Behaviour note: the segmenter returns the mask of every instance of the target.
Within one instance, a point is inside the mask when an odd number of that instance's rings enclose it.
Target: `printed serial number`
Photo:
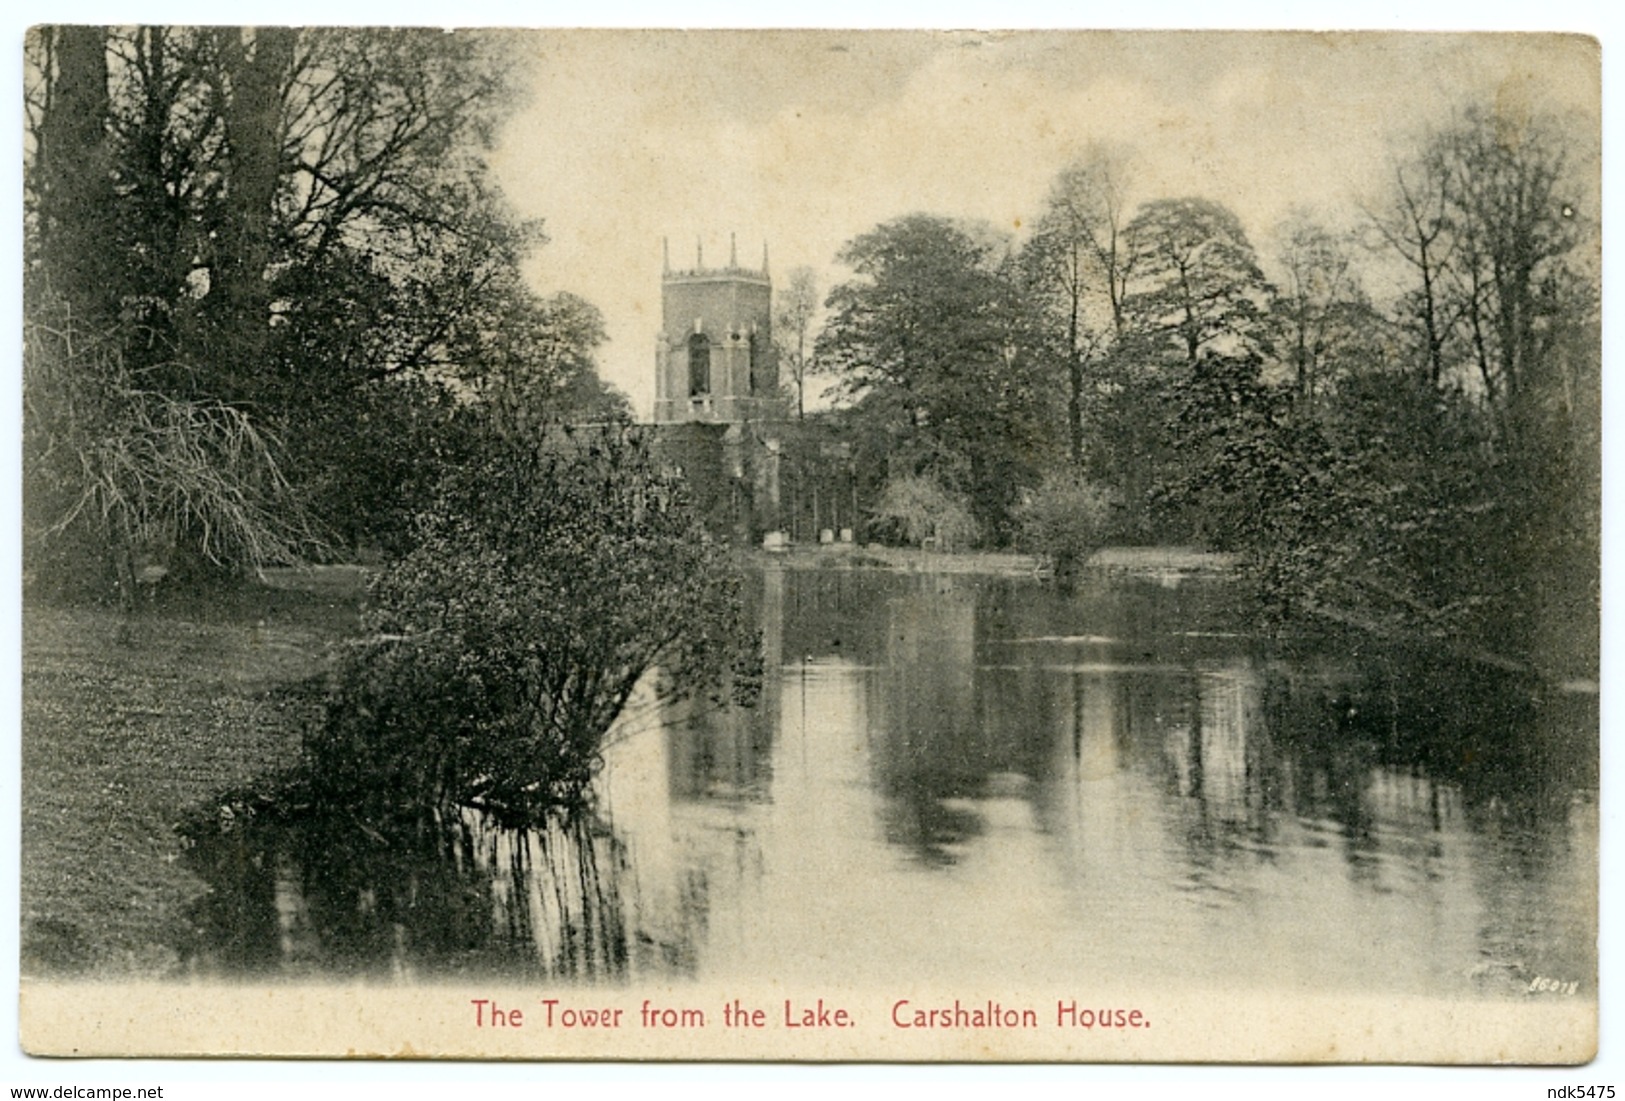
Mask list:
[[[1536,977],[1529,985],[1528,992],[1539,992],[1567,994],[1571,995],[1577,993],[1579,981],[1570,981],[1566,982],[1544,977]]]

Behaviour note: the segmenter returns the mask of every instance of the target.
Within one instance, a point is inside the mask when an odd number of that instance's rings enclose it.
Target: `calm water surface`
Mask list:
[[[1035,583],[949,575],[767,570],[752,597],[762,620],[769,672],[758,708],[722,711],[635,704],[615,734],[591,809],[522,835],[494,829],[472,814],[407,839],[321,822],[264,839],[254,854],[197,852],[193,861],[214,889],[198,905],[189,957],[199,973],[552,976],[611,981],[682,977],[852,985],[928,975],[989,984],[1086,976],[1099,983],[1249,986],[1442,996],[1520,994],[1537,975],[1595,987],[1597,804],[1596,699],[1541,689],[1484,666],[1440,663],[1359,640],[1290,646],[1241,635],[1232,591],[1219,584],[1103,580],[1066,599]]]

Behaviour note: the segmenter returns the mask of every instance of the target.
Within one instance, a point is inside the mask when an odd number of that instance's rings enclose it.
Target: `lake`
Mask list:
[[[471,811],[403,839],[337,819],[190,856],[213,889],[194,909],[185,957],[198,975],[429,979],[490,974],[587,982],[673,981],[859,985],[933,974],[984,987],[1081,975],[1110,984],[1477,997],[1522,996],[1540,978],[1595,996],[1598,799],[1597,697],[1550,688],[1489,665],[1420,653],[1358,636],[1280,641],[1250,634],[1237,586],[1217,580],[1096,578],[1066,597],[1036,581],[971,575],[767,567],[754,575],[750,602],[762,621],[767,674],[758,706],[747,709],[636,700],[612,735],[590,809],[521,835],[492,827]]]

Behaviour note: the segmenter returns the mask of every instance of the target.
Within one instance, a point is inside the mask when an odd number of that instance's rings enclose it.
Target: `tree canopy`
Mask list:
[[[62,504],[80,499],[75,460],[156,402],[194,402],[193,413],[173,423],[240,423],[253,428],[278,476],[263,463],[242,477],[289,490],[266,516],[307,517],[281,533],[322,528],[341,543],[398,543],[413,503],[400,497],[433,484],[427,466],[445,457],[458,398],[524,383],[532,418],[558,418],[577,400],[610,419],[625,409],[589,375],[602,324],[584,303],[540,299],[523,283],[518,263],[544,237],[507,210],[489,177],[484,156],[516,94],[501,36],[432,30],[42,26],[27,41],[26,306],[40,366],[46,350],[96,347],[105,369],[34,371],[28,401],[39,427],[53,425],[48,448],[29,460],[31,547],[80,545],[105,558],[128,553],[127,538]],[[195,516],[182,510],[165,523],[175,551],[211,551]],[[268,531],[232,545],[288,555],[297,541]],[[107,420],[91,422],[70,392],[100,386]],[[416,474],[402,470],[404,440],[425,445]],[[333,426],[361,421],[377,428],[334,442]],[[166,471],[149,467],[141,484],[161,485]]]
[[[846,244],[839,257],[858,277],[833,289],[826,303],[831,315],[816,347],[820,362],[838,378],[840,391],[869,417],[869,436],[887,440],[884,465],[895,476],[925,474],[944,487],[968,494],[976,519],[994,539],[1009,531],[1010,511],[1021,486],[1031,483],[1055,444],[1045,404],[1055,399],[1029,338],[1030,330],[1020,295],[1008,273],[1009,243],[984,229],[924,214],[890,221]]]
[[[1134,279],[1123,305],[1125,328],[1143,354],[1159,358],[1174,356],[1191,365],[1205,349],[1232,356],[1258,352],[1266,341],[1261,320],[1269,308],[1270,291],[1240,220],[1230,210],[1211,200],[1191,197],[1144,203],[1124,231]]]

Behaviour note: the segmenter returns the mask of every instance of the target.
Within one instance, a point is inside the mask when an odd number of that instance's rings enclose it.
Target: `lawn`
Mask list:
[[[223,790],[267,775],[296,761],[303,725],[316,713],[320,681],[335,647],[356,631],[361,589],[353,576],[302,578],[297,587],[250,587],[205,601],[177,595],[129,616],[114,609],[64,608],[32,601],[24,614],[21,857],[21,946],[23,975],[93,972],[98,976],[157,977],[179,972],[189,906],[206,888],[181,860],[181,839],[173,830],[182,813]]]

